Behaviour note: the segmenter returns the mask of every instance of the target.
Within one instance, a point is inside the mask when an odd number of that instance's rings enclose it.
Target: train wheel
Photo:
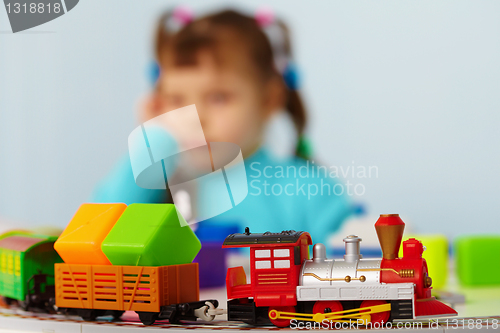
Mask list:
[[[30,302],[30,298],[27,294],[24,301],[18,301],[19,308],[20,306],[24,311],[28,311],[31,305]]]
[[[272,324],[278,327],[288,327],[290,324],[291,320],[289,319],[276,319],[277,317],[277,312],[275,311],[286,312],[291,312],[295,313],[295,311],[296,311],[294,306],[283,306],[281,307],[269,307],[268,315]]]
[[[121,316],[123,315],[124,311],[120,311],[116,310],[117,311],[113,311],[112,316],[113,316],[113,320],[120,320]]]
[[[1,296],[1,299],[6,306],[9,306],[13,304],[14,300],[14,299],[3,296]]]
[[[159,315],[159,313],[153,312],[137,312],[139,316],[140,321],[146,326],[153,325],[156,320],[158,319]]]
[[[77,314],[85,321],[95,321],[97,317],[98,314],[96,310],[90,309],[77,309]]]
[[[313,314],[320,313],[329,313],[341,311],[343,310],[343,308],[342,304],[338,301],[316,301],[313,307]]]
[[[370,315],[371,317],[371,323],[387,323],[390,317],[390,311],[384,311],[386,312],[375,313]],[[361,308],[365,307],[369,307],[373,306],[386,304],[388,302],[381,300],[366,300],[361,303]]]

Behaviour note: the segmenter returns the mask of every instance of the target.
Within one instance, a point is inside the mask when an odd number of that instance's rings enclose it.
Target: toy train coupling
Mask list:
[[[227,310],[223,309],[217,309],[212,302],[208,301],[206,301],[204,306],[194,310],[194,313],[196,317],[201,319],[205,321],[211,321],[218,315],[222,315],[227,314]]]

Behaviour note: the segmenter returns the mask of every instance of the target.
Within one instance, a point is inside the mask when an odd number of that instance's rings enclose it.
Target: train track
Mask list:
[[[16,308],[0,308],[0,332],[24,332],[63,333],[116,332],[118,328],[123,328],[123,332],[132,332],[137,329],[146,332],[169,329],[181,331],[192,330],[211,330],[238,331],[257,330],[262,331],[293,330],[289,328],[284,329],[272,326],[266,327],[251,327],[241,323],[224,321],[216,321],[201,324],[197,322],[188,323],[181,325],[170,324],[160,320],[152,326],[143,326],[134,312],[126,312],[122,317],[122,321],[114,321],[105,317],[94,322],[85,322],[78,317],[53,314],[26,312]],[[444,319],[415,320],[401,321],[406,328],[413,331],[419,331],[423,329],[433,329],[437,333],[441,332],[454,331],[461,329],[468,332],[479,331],[500,332],[500,316],[490,316],[477,318],[450,318],[448,322]]]

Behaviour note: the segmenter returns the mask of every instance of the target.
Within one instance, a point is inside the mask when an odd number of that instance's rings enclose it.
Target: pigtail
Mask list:
[[[286,106],[286,109],[292,119],[296,129],[297,133],[297,142],[295,150],[295,155],[306,160],[310,159],[312,154],[312,148],[309,142],[306,138],[304,134],[305,129],[307,121],[307,113],[301,97],[297,90],[292,90],[288,89],[288,98]]]
[[[170,34],[166,28],[166,23],[172,15],[172,11],[168,11],[161,15],[156,25],[154,37],[154,51],[156,62],[161,65],[162,60],[162,56],[164,48],[168,40]]]
[[[291,42],[289,29],[283,21],[278,20],[276,25],[281,32],[281,43],[280,47],[273,46],[275,61],[277,69],[281,72],[287,91],[286,111],[290,116],[295,126],[297,134],[297,142],[295,150],[295,155],[306,160],[310,160],[312,153],[312,148],[310,142],[306,138],[304,133],[307,123],[307,110],[298,89],[300,88],[300,80],[297,69],[293,61]]]

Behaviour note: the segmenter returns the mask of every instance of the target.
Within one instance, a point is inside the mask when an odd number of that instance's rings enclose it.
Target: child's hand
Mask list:
[[[169,110],[157,95],[154,93],[143,98],[139,104],[139,119],[141,124],[151,120],[158,126],[169,132],[175,139],[179,145],[180,150],[182,151],[206,145],[206,141],[197,111],[194,105],[187,106],[180,109],[173,110]],[[167,116],[166,114],[175,111]]]
[[[154,92],[145,96],[139,101],[138,106],[138,119],[141,124],[163,113],[162,111],[163,107],[160,97]]]
[[[201,169],[205,172],[210,172],[212,168],[211,160],[209,150],[198,113],[195,105],[190,105],[179,109],[171,110],[158,94],[152,93],[141,100],[139,107],[139,118],[142,124],[148,122],[147,126],[156,126],[168,132],[176,142],[178,146],[178,152],[187,152],[178,157],[182,159],[181,164],[184,165],[183,173],[194,175],[190,178],[196,178],[195,176]]]

